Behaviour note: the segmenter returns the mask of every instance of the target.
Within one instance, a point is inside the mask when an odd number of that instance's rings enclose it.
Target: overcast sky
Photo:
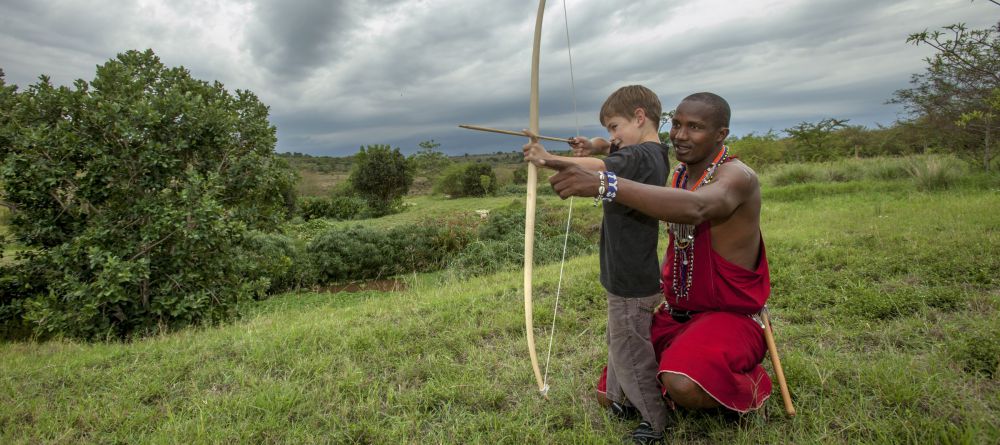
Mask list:
[[[0,64],[8,81],[23,88],[47,73],[57,85],[94,77],[95,67],[125,50],[152,48],[167,66],[185,65],[196,78],[221,81],[230,89],[249,89],[271,108],[271,122],[278,127],[278,151],[340,156],[355,153],[362,144],[389,144],[412,154],[420,141],[435,139],[448,154],[518,150],[523,139],[457,129],[462,122],[515,130],[527,128],[531,47],[537,2],[522,0],[338,0],[0,0]],[[640,83],[656,91],[668,111],[690,92],[712,91],[728,99],[733,109],[732,134],[762,133],[829,117],[850,119],[852,125],[892,124],[899,117],[900,107],[885,104],[895,90],[908,87],[911,74],[923,72],[930,49],[906,44],[908,34],[960,22],[979,29],[997,23],[1000,7],[985,0],[743,0],[642,0],[624,1],[566,0],[577,104],[575,113],[562,0],[550,0],[546,9],[541,56],[541,133],[560,136],[582,135],[604,135],[596,116],[601,103],[616,87]]]

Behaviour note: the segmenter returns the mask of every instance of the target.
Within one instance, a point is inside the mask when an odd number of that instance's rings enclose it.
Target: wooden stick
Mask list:
[[[459,125],[460,128],[480,131],[497,133],[517,136],[528,137],[525,133],[513,131],[470,125],[464,125]],[[537,136],[538,139],[548,140],[553,141],[571,143],[573,139],[565,138],[560,138],[545,136]]]
[[[786,413],[790,416],[795,416],[795,410],[789,392],[777,350],[767,308],[765,307],[762,313],[762,319],[765,325],[765,337],[769,353],[779,386]]]

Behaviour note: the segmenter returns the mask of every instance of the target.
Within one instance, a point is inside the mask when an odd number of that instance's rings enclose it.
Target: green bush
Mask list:
[[[359,219],[365,215],[367,211],[366,201],[360,197],[352,196],[334,196],[329,198],[315,197],[306,197],[300,198],[297,205],[299,214],[306,221],[319,218],[325,218],[339,220]]]
[[[489,219],[478,228],[478,239],[451,259],[448,265],[448,269],[461,276],[481,275],[519,267],[523,264],[524,252],[524,232],[525,216],[522,202],[515,201],[508,206],[491,212]],[[534,259],[536,264],[543,264],[561,261],[565,241],[567,258],[596,251],[596,232],[590,231],[580,225],[584,222],[579,218],[574,221],[578,224],[572,228],[567,239],[565,231],[565,215],[560,207],[540,210],[536,216]]]
[[[46,283],[41,276],[28,274],[26,269],[13,266],[0,266],[0,338],[7,339],[24,339],[29,338],[32,332],[32,327],[24,318],[24,303],[33,295],[46,287]],[[37,268],[31,269],[37,272]]]
[[[228,319],[237,312],[240,302],[260,296],[267,283],[249,277],[239,249],[247,229],[271,230],[284,219],[293,176],[287,165],[274,157],[275,129],[268,121],[268,108],[250,91],[229,92],[220,84],[193,79],[185,68],[166,68],[152,52],[127,51],[99,67],[93,82],[77,80],[72,87],[54,87],[45,76],[22,92],[7,96],[0,121],[0,182],[4,183],[2,199],[17,206],[9,227],[16,242],[32,251],[28,260],[18,262],[12,276],[33,286],[22,294],[20,314],[38,336],[60,335],[84,338],[118,337],[164,328]]]
[[[448,195],[455,198],[460,197],[483,196],[496,194],[498,187],[496,176],[493,170],[488,164],[478,163],[458,163],[450,166],[444,170],[434,187],[434,193]]]
[[[323,283],[384,277],[405,273],[431,271],[442,268],[447,258],[465,247],[475,237],[470,227],[456,223],[436,221],[386,230],[356,226],[345,229],[333,229],[318,235],[306,248],[306,255],[319,283]]]
[[[787,156],[786,149],[787,143],[779,139],[776,133],[771,131],[762,135],[751,134],[738,138],[730,138],[727,142],[733,153],[746,164],[758,171],[767,171],[784,162]]]
[[[316,282],[315,271],[305,255],[305,249],[303,243],[298,242],[286,235],[253,231],[248,234],[246,241],[243,245],[243,256],[248,266],[246,274],[256,280],[266,281],[268,293],[276,293],[288,290],[311,286]]]
[[[372,145],[362,148],[355,156],[355,161],[349,180],[355,194],[365,199],[372,217],[377,217],[389,214],[396,210],[403,196],[405,196],[413,182],[412,168],[398,148],[393,149],[386,145]]]

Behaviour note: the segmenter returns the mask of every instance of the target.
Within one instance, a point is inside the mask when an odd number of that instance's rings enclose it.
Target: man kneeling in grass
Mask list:
[[[692,409],[723,408],[740,414],[759,408],[771,394],[771,381],[761,365],[766,349],[763,327],[756,315],[761,310],[770,294],[769,270],[760,228],[761,191],[755,172],[731,155],[724,142],[729,133],[730,109],[725,100],[713,93],[698,93],[684,98],[673,117],[670,135],[680,164],[675,170],[669,187],[660,187],[619,179],[613,201],[669,223],[669,244],[662,270],[662,283],[665,299],[653,318],[651,336],[659,366],[658,377],[665,397],[682,407]],[[560,171],[549,179],[555,191],[563,198],[571,196],[601,196],[600,175],[557,160],[545,165]]]

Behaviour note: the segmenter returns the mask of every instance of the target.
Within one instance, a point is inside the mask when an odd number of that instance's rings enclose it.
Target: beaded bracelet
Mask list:
[[[594,207],[600,205],[602,197],[606,191],[606,177],[604,172],[598,171],[599,183],[598,194],[594,198]]]
[[[611,171],[608,171],[605,173],[607,181],[607,185],[606,190],[602,199],[606,202],[612,202],[616,198],[617,190],[617,177],[615,173]]]
[[[594,199],[594,206],[598,206],[603,202],[611,202],[616,198],[617,190],[617,177],[615,173],[611,171],[604,172],[598,172],[599,182],[598,194]]]

